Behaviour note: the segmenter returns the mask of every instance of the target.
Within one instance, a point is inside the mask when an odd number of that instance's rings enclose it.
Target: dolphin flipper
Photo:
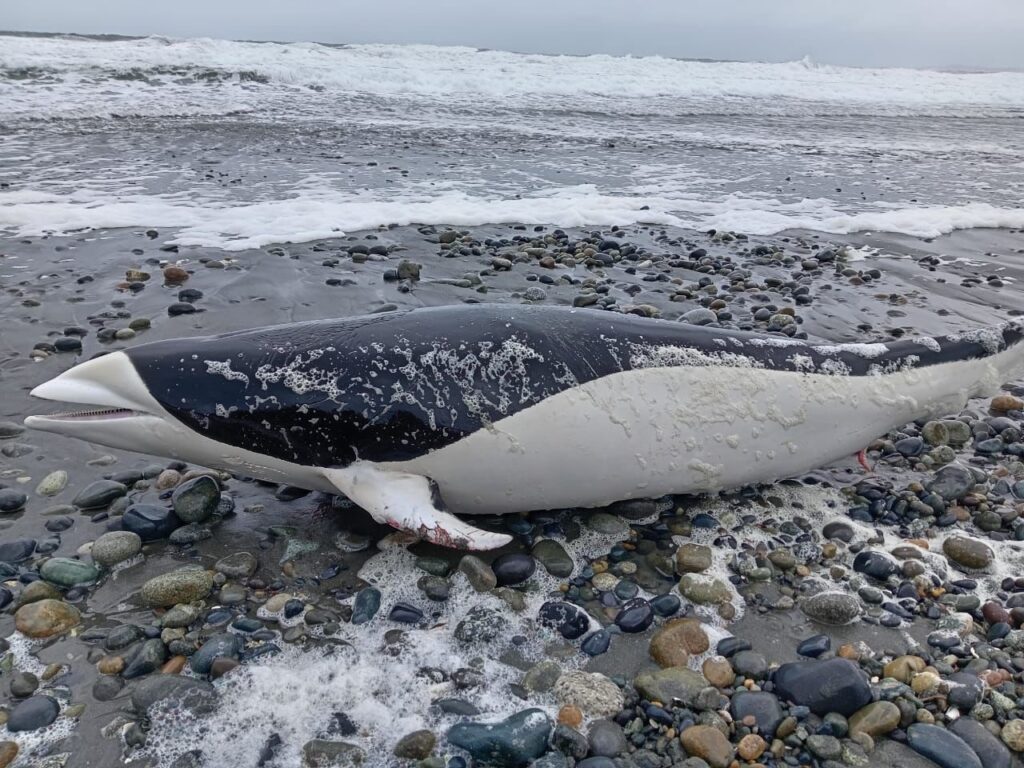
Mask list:
[[[425,476],[400,472],[384,471],[368,466],[352,465],[343,469],[322,469],[324,476],[346,496],[377,520],[436,544],[456,549],[479,550],[496,549],[510,542],[512,536],[486,531],[472,526],[440,508],[443,504],[434,482]]]

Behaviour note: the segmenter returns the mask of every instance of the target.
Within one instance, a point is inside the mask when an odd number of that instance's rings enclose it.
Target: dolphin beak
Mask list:
[[[35,415],[27,417],[24,422],[27,427],[49,431],[68,432],[71,425],[75,423],[105,421],[144,414],[160,414],[161,408],[148,391],[127,355],[120,350],[82,363],[33,389],[30,395],[41,399],[88,406],[88,410],[48,415]]]

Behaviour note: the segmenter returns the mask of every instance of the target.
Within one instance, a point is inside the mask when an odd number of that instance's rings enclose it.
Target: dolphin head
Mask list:
[[[76,405],[78,409],[45,415],[32,415],[25,419],[26,427],[69,436],[110,447],[160,455],[177,457],[187,445],[188,431],[175,422],[150,392],[126,352],[116,351],[81,363],[33,389],[31,395],[40,399]]]

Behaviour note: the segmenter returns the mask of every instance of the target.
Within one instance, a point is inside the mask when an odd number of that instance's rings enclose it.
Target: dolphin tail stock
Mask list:
[[[365,510],[378,522],[384,523],[441,546],[467,550],[488,550],[500,548],[512,540],[511,536],[479,529],[441,509],[443,505],[434,483],[427,477],[408,473],[380,470],[369,464],[355,464],[342,469],[322,469],[323,475],[342,493]]]

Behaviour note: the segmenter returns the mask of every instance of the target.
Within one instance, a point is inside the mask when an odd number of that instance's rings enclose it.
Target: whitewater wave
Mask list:
[[[439,100],[470,100],[477,103],[578,105],[596,100],[629,100],[631,109],[688,113],[696,108],[727,113],[736,110],[773,114],[822,110],[874,114],[1000,114],[1024,110],[1024,72],[962,73],[904,69],[865,69],[819,65],[804,61],[784,63],[686,61],[662,57],[566,56],[523,54],[458,47],[378,45],[329,46],[312,43],[260,43],[205,39],[176,40],[158,37],[112,40],[77,38],[0,36],[0,98],[12,106],[8,116],[33,118],[101,116],[111,114],[198,114],[206,100],[208,113],[262,107],[264,101],[284,92],[306,94],[315,105],[321,92]],[[186,95],[199,86],[203,97]]]
[[[522,198],[488,198],[454,190],[429,198],[382,199],[374,195],[355,196],[333,191],[305,191],[292,198],[245,203],[199,202],[163,196],[124,196],[102,199],[91,193],[67,195],[26,191],[0,193],[0,229],[23,237],[125,227],[152,227],[175,230],[169,244],[209,247],[237,251],[279,243],[307,242],[390,225],[437,225],[470,226],[526,222],[571,227],[624,225],[638,223],[676,226],[700,230],[719,229],[765,236],[792,229],[807,229],[836,234],[870,231],[896,233],[932,238],[955,230],[975,228],[1024,228],[1024,209],[999,207],[984,203],[950,206],[884,207],[856,212],[844,211],[833,201],[820,199],[786,203],[761,197],[725,196],[716,200],[610,195],[587,185],[553,189]]]

